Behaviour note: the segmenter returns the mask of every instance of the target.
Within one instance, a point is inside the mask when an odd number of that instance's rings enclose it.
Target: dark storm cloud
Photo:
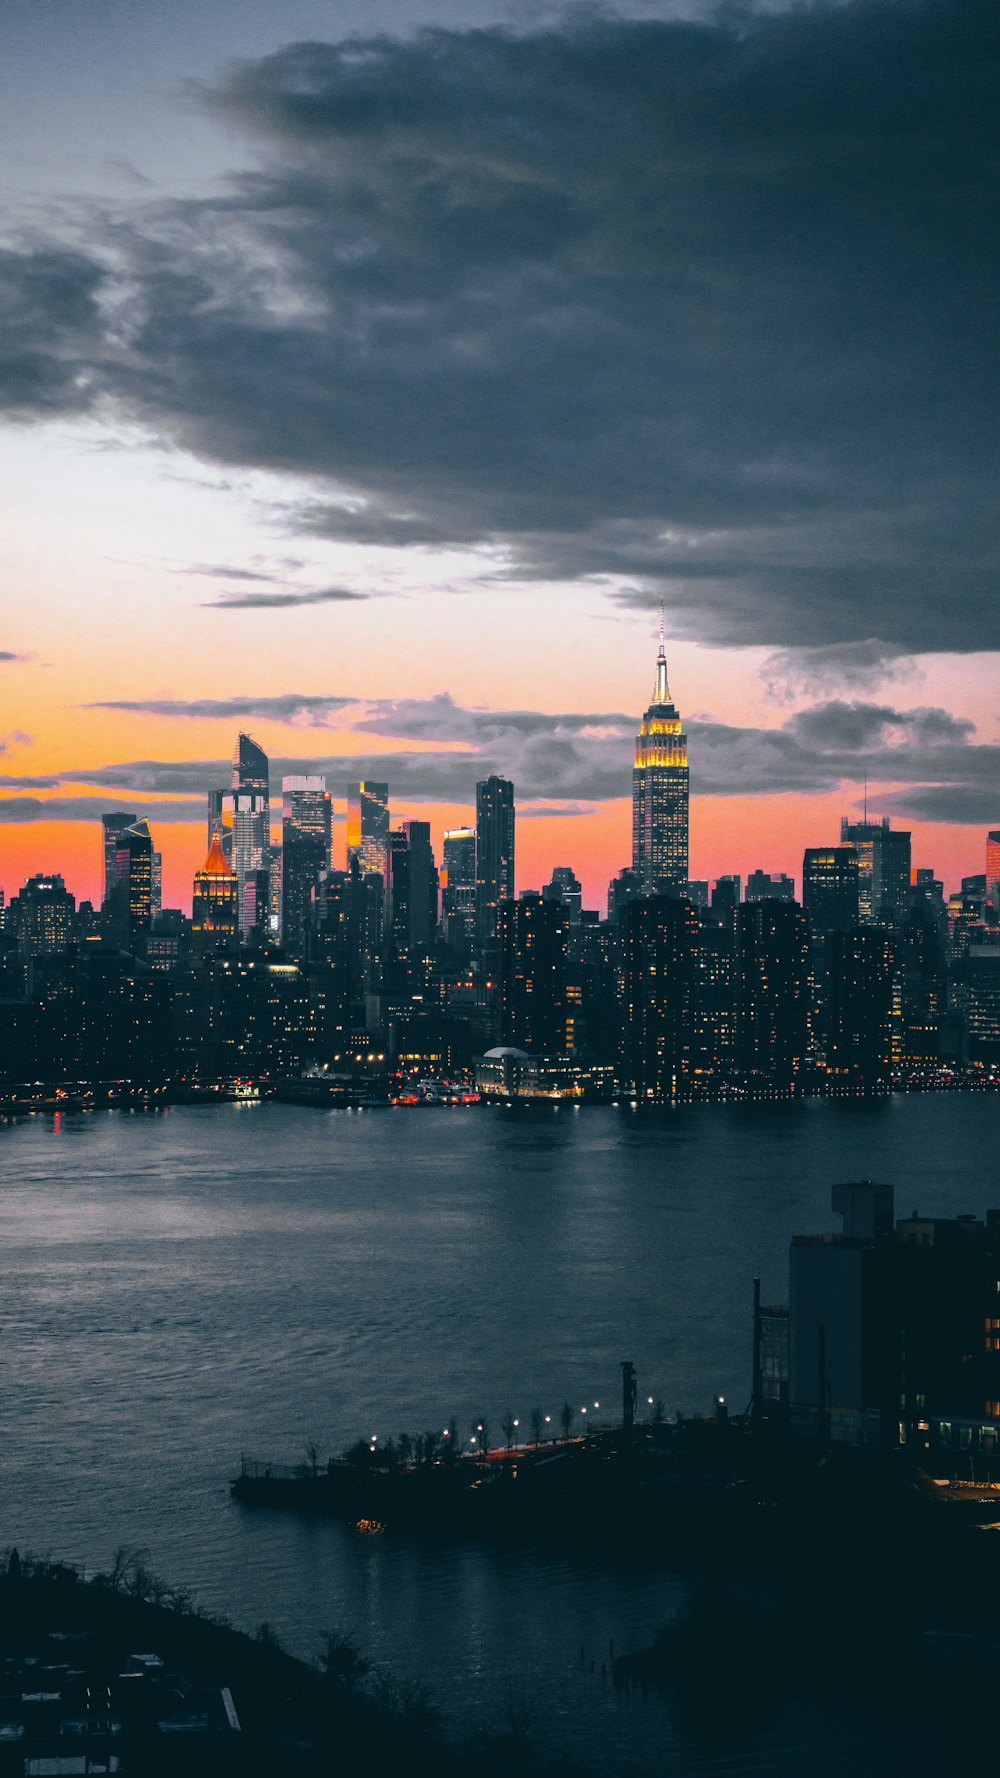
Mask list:
[[[283,609],[327,603],[358,601],[370,598],[369,594],[338,586],[326,588],[296,591],[256,593],[252,592],[227,594],[218,599],[205,601],[206,605],[218,609]]]
[[[170,718],[215,719],[254,717],[299,725],[306,724],[326,725],[333,715],[358,701],[349,697],[305,694],[285,694],[276,696],[245,697],[188,700],[176,699],[120,700],[89,704],[84,708],[163,716]]]
[[[634,735],[635,718],[622,714],[545,713],[521,710],[508,711],[461,707],[445,692],[426,699],[382,700],[370,706],[367,714],[359,718],[353,725],[358,732],[370,731],[389,738],[423,740],[436,743],[461,742],[480,744],[500,736],[569,735],[591,732],[601,739],[611,734]]]
[[[778,651],[763,664],[762,675],[770,695],[782,702],[790,702],[803,693],[827,692],[837,687],[871,691],[888,682],[904,680],[913,677],[913,664],[902,647],[874,638],[867,638],[854,643],[832,644],[822,647]]]
[[[87,821],[98,822],[106,806],[105,799],[90,797],[56,797],[45,799],[23,796],[8,798],[0,797],[0,823],[12,824],[54,821],[63,822]],[[205,806],[203,799],[186,802],[155,803],[148,807],[147,816],[151,824],[188,822],[204,818]]]
[[[883,810],[941,821],[996,820],[1000,776],[1000,745],[974,743],[971,724],[933,706],[903,712],[883,704],[832,700],[789,717],[781,727],[762,729],[703,719],[689,722],[692,793],[697,796],[824,794],[861,782],[892,787],[879,800]],[[393,739],[451,739],[450,749],[422,751],[404,747],[386,753],[271,757],[271,788],[277,793],[282,776],[299,773],[323,774],[334,796],[343,797],[348,783],[366,777],[388,781],[393,804],[420,802],[472,803],[475,783],[493,771],[512,778],[519,800],[545,803],[552,812],[587,812],[582,806],[629,796],[633,745],[630,722],[616,713],[565,716],[541,712],[465,710],[446,697],[367,707],[380,732]],[[0,777],[0,787],[28,791],[75,784],[107,789],[108,795],[198,797],[229,779],[228,761],[159,761],[141,760],[39,777]]]
[[[15,419],[36,419],[88,410],[95,394],[95,368],[107,350],[106,333],[99,302],[103,273],[101,267],[83,253],[46,243],[27,253],[0,249],[0,412]]]
[[[900,651],[997,647],[996,343],[999,12],[993,0],[855,0],[755,15],[740,6],[701,21],[615,19],[579,13],[523,34],[496,28],[296,45],[234,69],[209,103],[253,140],[258,162],[218,197],[154,207],[112,233],[104,266],[48,247],[5,263],[18,321],[0,371],[0,398],[20,413],[73,409],[100,394],[214,462],[297,471],[330,488],[302,508],[301,525],[331,536],[399,545],[490,542],[505,549],[511,575],[628,575],[639,603],[666,592],[672,629],[716,643],[763,643],[783,651],[853,648],[879,635]]]

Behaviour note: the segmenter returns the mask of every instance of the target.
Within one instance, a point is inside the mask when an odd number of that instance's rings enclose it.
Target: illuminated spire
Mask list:
[[[669,705],[671,700],[667,676],[667,665],[665,652],[664,607],[662,594],[659,603],[660,612],[659,635],[659,648],[657,662],[655,686],[652,705]]]
[[[198,875],[206,875],[232,877],[234,873],[226,860],[218,832],[213,834],[210,848],[204,865]]]

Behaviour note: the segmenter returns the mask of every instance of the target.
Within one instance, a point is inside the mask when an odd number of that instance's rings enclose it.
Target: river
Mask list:
[[[645,1769],[666,1750],[676,1773],[818,1774],[867,1771],[879,1745],[795,1715],[733,1747],[677,1729],[666,1701],[619,1696],[604,1673],[610,1651],[642,1646],[685,1598],[681,1580],[649,1566],[624,1529],[621,1554],[574,1557],[425,1544],[235,1507],[226,1486],[243,1452],[299,1462],[314,1439],[325,1457],[358,1436],[443,1428],[454,1415],[464,1437],[486,1415],[495,1439],[507,1411],[526,1423],[536,1405],[556,1421],[564,1400],[599,1422],[615,1416],[622,1358],[636,1362],[641,1404],[651,1394],[670,1410],[705,1411],[719,1393],[739,1412],[749,1397],[751,1280],[761,1276],[764,1300],[784,1300],[789,1236],[831,1229],[830,1185],[866,1175],[895,1182],[898,1213],[984,1213],[996,1141],[997,1101],[989,1094],[899,1097],[875,1106],[819,1101],[779,1108],[695,1107],[650,1117],[615,1108],[317,1111],[273,1104],[35,1117],[0,1128],[0,1240],[4,1257],[0,1351],[0,1544],[48,1552],[93,1571],[123,1542],[143,1548],[147,1565],[248,1629],[266,1620],[295,1652],[314,1657],[323,1630],[338,1629],[399,1675],[425,1678],[455,1733],[530,1710],[541,1745],[591,1761],[604,1774]]]

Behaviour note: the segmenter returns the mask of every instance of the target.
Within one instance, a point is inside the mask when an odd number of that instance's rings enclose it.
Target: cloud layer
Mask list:
[[[699,719],[689,723],[692,794],[704,797],[789,794],[820,795],[857,783],[863,772],[879,791],[880,812],[940,822],[995,824],[1000,818],[1000,745],[975,743],[971,724],[936,706],[900,711],[889,705],[860,701],[830,700],[790,716],[781,727],[762,729]],[[399,744],[392,751],[271,757],[271,788],[277,793],[282,775],[322,773],[335,796],[342,797],[349,782],[365,777],[388,781],[394,801],[472,804],[475,783],[493,771],[512,777],[519,800],[545,803],[549,812],[570,813],[629,795],[634,720],[618,713],[551,713],[466,709],[445,695],[425,700],[402,700],[368,705],[353,728],[355,738],[369,732]],[[0,788],[32,793],[79,785],[133,797],[199,798],[211,787],[229,782],[226,760],[138,760],[41,776],[0,776]],[[63,813],[71,804],[30,795],[6,802],[4,819],[48,819],[56,808],[64,819],[86,818],[100,809],[96,801],[76,804],[82,813]],[[202,803],[150,805],[151,818],[191,819]],[[187,706],[189,715],[205,714],[202,706]]]
[[[534,30],[425,30],[410,38],[297,44],[234,69],[207,102],[246,138],[253,163],[220,197],[138,210],[97,253],[46,240],[0,258],[0,290],[11,318],[0,362],[0,405],[19,419],[85,411],[108,400],[211,461],[296,472],[329,489],[300,511],[302,527],[391,545],[492,542],[517,576],[627,576],[640,604],[666,589],[673,627],[715,643],[763,643],[784,651],[858,650],[877,637],[885,660],[916,650],[997,648],[996,342],[999,13],[993,0],[852,0],[769,14],[728,7],[700,23],[575,15]],[[239,609],[349,596],[333,587],[313,594],[242,590],[215,601]]]

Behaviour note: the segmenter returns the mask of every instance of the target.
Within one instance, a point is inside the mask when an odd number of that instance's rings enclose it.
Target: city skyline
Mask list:
[[[179,902],[204,858],[201,793],[224,769],[234,726],[250,727],[282,776],[391,781],[397,819],[430,819],[434,839],[468,819],[474,782],[500,772],[519,788],[521,887],[573,862],[591,903],[628,853],[627,763],[660,599],[694,763],[691,873],[712,878],[748,860],[789,872],[805,849],[869,810],[915,831],[915,862],[958,878],[980,868],[980,832],[1000,820],[993,474],[990,139],[996,103],[982,72],[997,21],[979,0],[728,10],[697,0],[527,21],[497,0],[349,0],[334,20],[312,0],[252,9],[178,1],[170,24],[112,0],[53,10],[13,0],[3,18],[14,229],[3,262],[8,352],[0,382],[0,460],[8,493],[0,663],[4,700],[0,793],[4,884],[63,866],[79,894],[100,894],[89,823],[108,807],[142,807],[164,856],[166,902]]]
[[[156,852],[157,871],[174,892],[169,904],[191,911],[193,877],[204,866],[206,821],[209,847],[217,830],[238,879],[242,929],[254,925],[246,877],[264,870],[269,846],[272,863],[280,855],[289,794],[321,794],[330,835],[326,854],[335,868],[343,868],[364,844],[375,851],[365,855],[366,868],[382,868],[374,859],[385,851],[391,823],[412,827],[408,808],[429,809],[416,781],[398,798],[389,782],[360,779],[331,791],[326,778],[331,766],[352,762],[288,758],[273,761],[258,740],[241,727],[228,766],[198,762],[208,787],[203,791],[200,821],[162,822],[160,843],[166,853]],[[835,845],[838,833],[870,853],[874,835],[890,821],[870,811],[867,775],[863,777],[862,805],[852,804],[854,819],[843,811],[845,798],[836,792],[823,799],[822,821],[836,804],[841,812],[829,821],[829,838],[819,842],[811,823],[817,816],[814,798],[802,818],[805,842],[796,854],[785,839],[777,863],[773,835],[763,841],[748,834],[743,843],[757,850],[724,855],[725,868],[702,873],[688,867],[689,791],[687,737],[669,688],[661,609],[653,697],[643,716],[631,719],[636,735],[628,752],[634,755],[630,796],[606,799],[621,817],[602,837],[595,854],[578,848],[568,867],[582,872],[585,899],[604,913],[608,883],[629,863],[648,895],[658,884],[677,894],[686,880],[712,882],[728,875],[744,878],[751,869],[790,878],[801,887],[803,854],[818,844]],[[7,850],[1,854],[11,880],[0,883],[8,897],[33,875],[62,874],[78,898],[101,903],[106,890],[110,836],[136,819],[134,812],[106,811],[102,797],[92,796],[74,825],[62,824],[59,832],[72,834],[86,817],[101,823],[101,838],[87,837],[94,855],[79,866],[85,884],[96,873],[97,889],[90,897],[73,876],[73,861],[33,862],[19,881],[9,870]],[[514,894],[540,888],[552,871],[568,863],[550,848],[560,843],[547,835],[541,846],[527,847],[531,863],[513,876]],[[479,780],[466,800],[450,802],[429,826],[433,853],[442,860],[448,831],[463,829],[462,815],[474,820],[477,796],[485,780]],[[960,878],[981,874],[987,837],[980,825],[971,826],[951,887],[957,888]],[[940,861],[930,856],[929,824],[914,823],[913,868],[940,869]],[[578,814],[564,829],[567,847],[601,816],[595,811],[588,822]],[[432,772],[442,755],[416,752],[405,763],[415,775],[424,759]],[[519,817],[537,815],[536,798],[521,799],[516,782],[513,787]],[[187,858],[191,845],[197,861],[186,879],[170,842]],[[208,780],[230,772],[231,789],[215,790]],[[156,823],[157,800],[151,800],[142,824]],[[518,849],[532,830],[519,822]],[[610,850],[625,827],[620,857]],[[286,765],[309,766],[309,772],[288,773]],[[608,876],[602,878],[599,861],[611,860]],[[692,801],[698,803],[698,759]],[[399,755],[372,756],[399,764]],[[624,730],[630,718],[615,719]],[[654,792],[652,780],[664,780]],[[503,771],[489,776],[503,781]]]

